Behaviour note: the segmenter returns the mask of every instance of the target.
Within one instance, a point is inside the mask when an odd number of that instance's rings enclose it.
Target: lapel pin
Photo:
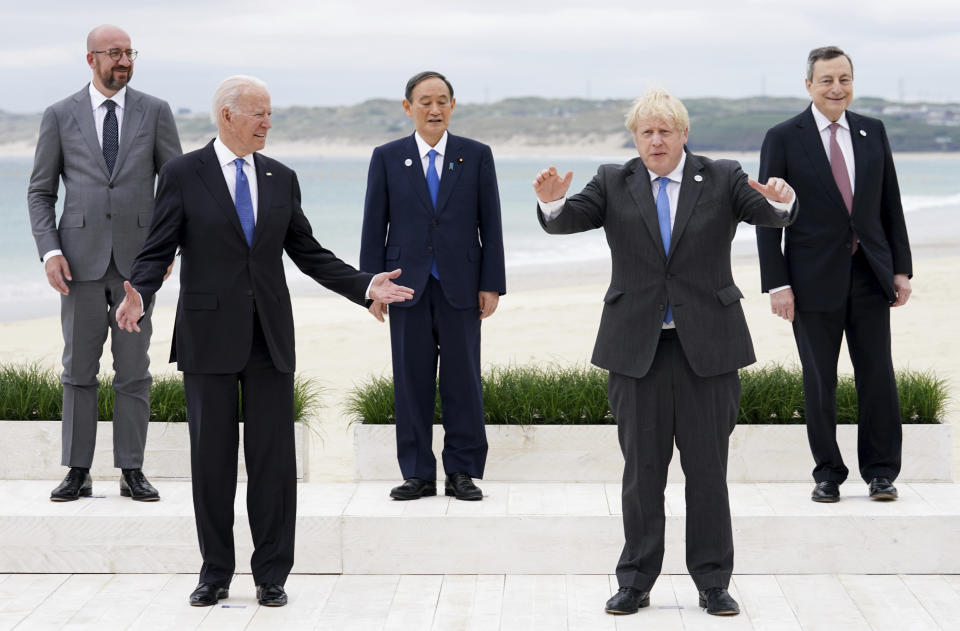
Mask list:
[[[448,170],[453,170],[454,166],[454,163],[452,162],[450,162],[448,166]]]
[[[463,163],[463,158],[461,157],[459,158],[458,159],[458,163]]]
[[[867,132],[865,130],[861,129],[859,133],[860,133],[861,136],[865,137],[867,136]]]
[[[409,167],[412,165],[412,161],[410,158],[406,158],[404,162],[404,166]]]
[[[266,171],[265,176],[269,176],[268,177],[273,175],[272,172],[267,172]]]
[[[699,174],[696,174],[693,179],[697,182],[701,182],[703,181],[703,177]]]

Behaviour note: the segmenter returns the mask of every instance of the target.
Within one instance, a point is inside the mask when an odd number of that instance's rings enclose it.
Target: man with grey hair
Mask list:
[[[244,421],[244,449],[248,479],[247,506],[254,547],[251,564],[259,604],[280,607],[288,602],[284,585],[293,563],[297,495],[294,435],[294,324],[282,257],[283,252],[306,274],[328,288],[363,306],[369,298],[387,304],[408,299],[413,292],[390,282],[401,270],[372,275],[357,271],[318,244],[300,206],[300,188],[294,171],[261,153],[271,124],[270,96],[264,83],[252,77],[232,76],[221,83],[213,100],[218,136],[202,148],[170,161],[159,174],[156,217],[145,243],[134,262],[124,301],[116,313],[120,328],[139,332],[138,321],[161,285],[165,266],[179,246],[181,254],[180,292],[170,358],[183,373],[190,436],[193,498],[202,562],[198,586],[190,596],[191,606],[210,606],[227,597],[235,566],[233,527],[237,476],[238,418]]]
[[[899,493],[893,484],[900,470],[902,438],[900,409],[891,355],[890,308],[905,305],[911,294],[912,259],[891,149],[882,122],[847,110],[853,96],[853,67],[849,56],[835,45],[813,49],[808,56],[805,85],[812,102],[802,113],[768,130],[761,150],[760,177],[788,175],[804,202],[804,215],[787,230],[784,245],[782,228],[756,228],[763,292],[769,292],[772,312],[792,323],[803,372],[806,426],[814,461],[812,501],[830,503],[840,501],[839,488],[849,473],[836,442],[836,404],[837,364],[842,340],[845,334],[856,380],[859,473],[868,486],[868,495],[875,500],[896,500]]]
[[[737,370],[756,361],[740,301],[743,296],[733,281],[730,258],[731,242],[738,222],[783,226],[792,222],[798,212],[794,193],[784,180],[771,177],[764,186],[747,178],[736,161],[714,161],[686,150],[690,118],[681,102],[661,88],[644,93],[627,115],[626,125],[632,133],[640,156],[622,165],[604,165],[580,193],[566,198],[573,172],[562,177],[552,165],[534,179],[540,224],[550,234],[567,234],[603,227],[611,252],[613,271],[591,362],[609,371],[608,393],[625,462],[622,491],[625,544],[616,569],[620,590],[605,604],[608,614],[629,614],[649,605],[649,594],[661,570],[664,547],[664,491],[675,440],[686,479],[686,562],[698,590],[700,605],[713,615],[736,615],[740,609],[727,590],[733,568],[733,541],[726,482],[728,439],[736,424],[741,389]]]
[[[50,495],[52,501],[69,501],[93,494],[90,470],[93,461],[98,417],[97,396],[99,362],[109,330],[115,374],[113,420],[114,466],[121,469],[120,494],[141,501],[157,501],[160,494],[147,480],[142,471],[149,412],[150,373],[147,351],[151,337],[151,308],[144,314],[142,337],[123,336],[113,320],[132,261],[147,235],[153,214],[155,177],[164,163],[182,152],[170,105],[161,100],[128,87],[137,53],[131,46],[130,36],[117,26],[100,25],[88,34],[86,60],[92,71],[92,81],[80,91],[49,107],[43,114],[28,193],[28,201],[32,230],[49,284],[61,295],[61,319],[64,342],[63,360],[62,464],[70,468],[64,480]],[[57,227],[55,208],[61,178],[66,191],[63,213]]]

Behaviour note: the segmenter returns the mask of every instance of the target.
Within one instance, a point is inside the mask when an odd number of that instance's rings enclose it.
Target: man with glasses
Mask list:
[[[92,70],[92,81],[81,90],[48,108],[43,115],[27,197],[32,229],[49,284],[61,294],[61,320],[64,339],[63,376],[62,464],[70,468],[63,482],[51,494],[51,501],[70,501],[92,494],[91,470],[97,429],[97,376],[104,343],[110,330],[115,392],[113,415],[114,466],[121,469],[120,494],[139,501],[157,501],[160,495],[141,473],[149,412],[150,375],[148,354],[151,329],[149,309],[141,323],[142,336],[122,335],[113,317],[124,295],[123,283],[130,273],[131,263],[145,240],[153,215],[155,177],[164,163],[182,152],[171,109],[166,102],[128,87],[137,53],[128,34],[116,26],[102,25],[92,30],[87,37],[87,62]],[[55,208],[61,178],[67,193],[58,228]]]

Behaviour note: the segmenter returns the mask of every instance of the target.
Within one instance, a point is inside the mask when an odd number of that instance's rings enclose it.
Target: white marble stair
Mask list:
[[[410,502],[388,500],[389,481],[299,485],[296,573],[390,574],[607,574],[611,569],[623,544],[618,483],[529,483],[483,482],[484,502],[461,502],[442,496]],[[868,500],[864,484],[853,480],[842,486],[843,500],[831,506],[809,502],[810,483],[730,483],[736,550],[737,574],[960,574],[960,485],[949,483],[899,483],[900,501],[885,504]],[[115,482],[94,482],[95,497],[68,503],[50,503],[46,497],[56,481],[6,481],[0,481],[0,573],[195,573],[199,566],[189,482],[163,482],[161,503],[143,504],[118,497]],[[674,482],[666,490],[667,542],[664,574],[684,573],[684,485]],[[247,571],[251,545],[244,504],[246,485],[240,484],[236,502],[238,571]]]

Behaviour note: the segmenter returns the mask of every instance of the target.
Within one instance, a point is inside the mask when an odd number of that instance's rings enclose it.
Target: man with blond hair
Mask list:
[[[690,120],[682,103],[663,89],[652,89],[637,100],[625,119],[640,155],[622,165],[603,165],[581,193],[565,198],[573,172],[561,176],[553,165],[535,178],[539,222],[549,234],[567,234],[603,227],[611,250],[612,272],[592,361],[609,372],[608,394],[625,462],[622,491],[625,544],[616,569],[620,590],[605,604],[608,614],[629,614],[649,605],[649,593],[661,570],[664,547],[664,491],[675,440],[686,479],[686,557],[688,570],[698,589],[700,605],[713,615],[736,615],[740,609],[727,590],[733,568],[733,541],[726,481],[728,441],[738,415],[740,384],[737,370],[756,361],[740,301],[743,296],[733,281],[730,259],[731,242],[739,222],[785,227],[794,220],[798,207],[793,191],[783,179],[772,178],[763,185],[747,178],[736,161],[712,160],[686,151]]]
[[[319,245],[301,208],[299,183],[293,170],[261,154],[271,123],[271,102],[265,83],[253,77],[233,76],[223,81],[214,95],[212,116],[219,133],[208,145],[169,162],[159,176],[156,218],[125,286],[126,296],[116,315],[120,328],[139,332],[138,321],[161,285],[165,264],[179,247],[181,255],[180,292],[170,357],[184,374],[187,416],[190,432],[193,499],[202,563],[199,584],[189,597],[192,606],[210,606],[227,597],[235,566],[233,531],[237,476],[238,418],[244,420],[244,450],[248,477],[247,506],[254,549],[250,564],[260,605],[282,606],[288,603],[284,585],[293,563],[297,495],[294,432],[294,324],[282,257],[284,251],[299,269],[324,286],[363,306],[368,298],[387,304],[411,297],[413,292],[390,282],[401,270],[374,275],[359,272]]]
[[[123,296],[123,281],[129,277],[131,262],[146,238],[153,214],[155,177],[164,163],[182,152],[172,112],[164,101],[128,87],[137,53],[128,34],[114,25],[99,25],[88,34],[86,60],[92,71],[92,81],[76,93],[47,108],[42,118],[28,194],[32,230],[49,284],[61,295],[61,322],[64,341],[63,363],[62,464],[70,467],[63,482],[51,492],[51,501],[64,502],[92,495],[91,467],[94,455],[98,415],[97,396],[99,361],[109,331],[115,372],[113,418],[114,466],[121,470],[120,494],[138,501],[156,501],[161,497],[142,472],[149,413],[150,372],[147,352],[150,342],[152,309],[148,309],[141,325],[144,334],[135,338],[121,333],[113,320]],[[58,227],[55,208],[61,178],[65,189],[63,212]]]

